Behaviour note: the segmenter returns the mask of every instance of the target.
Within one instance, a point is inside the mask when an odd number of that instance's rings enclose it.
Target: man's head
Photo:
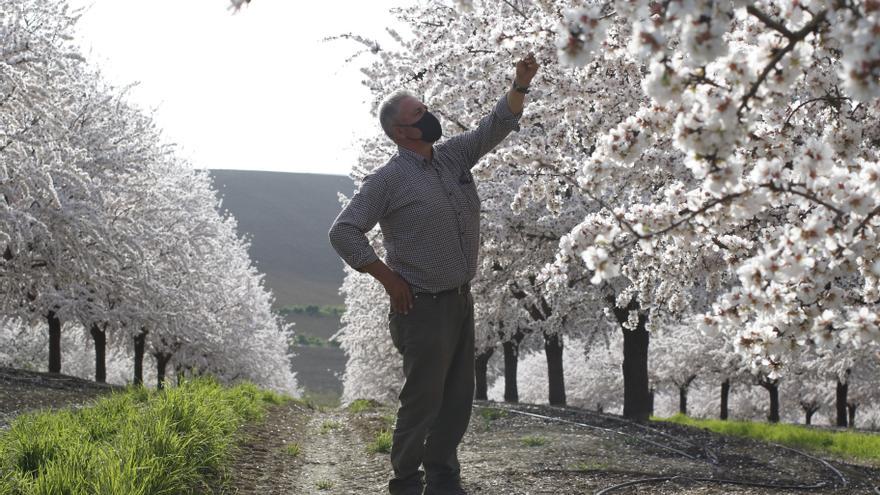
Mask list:
[[[427,108],[420,100],[410,93],[405,91],[397,91],[386,98],[380,106],[379,117],[381,126],[390,139],[399,145],[417,142],[427,142],[432,143],[438,140],[442,134],[440,123],[434,115],[428,112]]]

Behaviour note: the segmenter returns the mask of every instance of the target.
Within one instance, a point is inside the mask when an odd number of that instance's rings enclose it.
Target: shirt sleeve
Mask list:
[[[449,139],[444,144],[461,153],[464,157],[468,168],[475,166],[478,160],[501,142],[512,130],[520,131],[519,120],[523,113],[513,114],[507,102],[506,92],[496,104],[491,113],[482,118],[475,129],[461,133]]]
[[[337,217],[329,231],[329,237],[330,243],[345,263],[357,270],[379,259],[371,245],[366,235],[379,221],[385,214],[389,205],[387,184],[384,178],[371,174],[364,178],[359,191],[354,195],[349,203]]]

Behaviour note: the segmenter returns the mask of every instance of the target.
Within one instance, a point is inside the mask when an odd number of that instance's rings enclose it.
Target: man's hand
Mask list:
[[[408,314],[409,309],[413,308],[414,298],[411,289],[407,281],[398,274],[389,268],[382,260],[377,260],[358,269],[361,272],[368,273],[381,283],[390,297],[391,306],[392,310],[398,313]]]
[[[389,295],[392,310],[398,313],[408,314],[409,309],[413,308],[414,298],[410,286],[401,276],[396,273],[392,272],[392,276],[388,277],[387,281],[383,283],[386,291]]]
[[[539,67],[537,62],[533,53],[529,53],[526,57],[516,63],[516,69],[515,80],[518,86],[522,86],[524,87],[529,86]]]
[[[534,54],[530,53],[527,56],[515,64],[516,72],[514,80],[517,87],[528,87],[536,73],[539,67],[535,59]],[[525,94],[511,88],[507,94],[507,103],[512,113],[516,115],[522,113],[525,99]]]

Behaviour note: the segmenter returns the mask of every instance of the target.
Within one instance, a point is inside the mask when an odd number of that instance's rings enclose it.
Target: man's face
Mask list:
[[[399,113],[397,119],[398,126],[394,127],[396,136],[398,140],[419,140],[421,137],[421,131],[413,127],[406,127],[419,121],[428,109],[420,100],[413,97],[406,97],[400,102]]]

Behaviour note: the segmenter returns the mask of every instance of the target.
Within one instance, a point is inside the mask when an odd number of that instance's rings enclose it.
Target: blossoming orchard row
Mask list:
[[[474,0],[451,6],[438,0],[399,10],[398,15],[411,34],[392,33],[398,45],[381,47],[362,71],[376,101],[399,87],[416,91],[443,120],[448,135],[470,128],[508,86],[511,66],[516,57],[533,51],[543,67],[532,86],[520,131],[509,138],[476,168],[483,210],[481,267],[476,286],[482,368],[495,366],[489,356],[500,346],[507,366],[515,364],[519,346],[543,347],[549,363],[549,401],[564,401],[562,337],[598,342],[607,331],[622,330],[624,414],[635,418],[649,415],[649,341],[682,324],[734,357],[731,365],[770,385],[812,362],[845,385],[859,367],[876,371],[878,342],[880,187],[880,4],[875,1],[714,1],[702,0],[585,2],[578,10],[561,0],[485,2]],[[350,358],[345,382],[347,397],[379,395],[395,388],[397,360],[385,328],[381,291],[361,275],[350,271],[345,285],[348,309],[340,337]],[[378,131],[365,141],[355,179],[382,165],[394,150]],[[694,363],[681,361],[683,374]],[[590,365],[566,361],[566,367]]]
[[[235,220],[218,214],[219,202],[206,173],[193,170],[165,143],[151,116],[125,102],[126,88],[113,88],[85,61],[72,40],[77,17],[62,0],[27,0],[0,3],[0,251],[0,364],[45,368],[47,346],[49,372],[85,370],[84,361],[93,357],[96,380],[106,380],[109,360],[111,378],[142,381],[143,354],[153,354],[160,381],[169,365],[180,372],[213,372],[223,379],[249,379],[263,385],[292,392],[297,388],[288,360],[289,331],[270,310],[272,298],[247,256],[247,243],[237,237]],[[91,341],[94,351],[82,351],[84,341]],[[119,372],[122,365],[128,366],[126,377]],[[62,342],[75,348],[62,349]]]

